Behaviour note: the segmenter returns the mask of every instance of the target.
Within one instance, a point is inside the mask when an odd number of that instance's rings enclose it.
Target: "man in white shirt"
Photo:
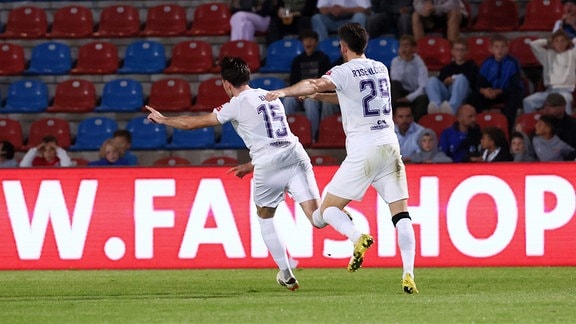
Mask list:
[[[366,58],[364,53],[368,40],[368,33],[359,23],[348,23],[339,28],[340,46],[345,63],[330,70],[321,78],[304,80],[289,87],[269,92],[266,97],[270,102],[286,96],[313,96],[317,99],[340,104],[344,130],[346,134],[346,150],[347,156],[327,187],[327,193],[321,204],[320,210],[313,213],[314,226],[329,224],[355,242],[353,258],[348,270],[356,271],[362,263],[365,252],[374,243],[371,235],[359,233],[342,210],[351,200],[361,200],[369,186],[373,186],[381,197],[388,203],[393,223],[397,230],[399,246],[403,262],[402,290],[409,294],[418,292],[413,277],[415,250],[415,238],[412,224],[407,207],[408,192],[405,168],[400,155],[398,140],[394,132],[390,94],[390,82],[388,70],[383,63]],[[328,91],[336,91],[336,93],[324,93]]]
[[[420,134],[424,127],[414,121],[412,110],[409,106],[397,106],[393,113],[393,119],[395,127],[395,132],[399,141],[401,155],[404,162],[409,162],[409,157],[414,154],[420,151],[419,146],[419,140]]]

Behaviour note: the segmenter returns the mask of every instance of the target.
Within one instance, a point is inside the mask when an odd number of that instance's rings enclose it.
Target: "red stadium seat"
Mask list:
[[[234,158],[226,156],[218,156],[210,158],[209,158],[202,161],[202,165],[207,166],[235,166],[239,164],[238,160]]]
[[[192,110],[198,112],[204,111],[211,112],[215,108],[229,101],[230,99],[224,90],[222,86],[222,82],[221,78],[215,77],[203,81],[199,84],[198,95],[196,99],[196,103],[193,105]]]
[[[519,28],[519,30],[526,31],[549,31],[551,30],[550,26],[554,26],[555,21],[562,18],[563,12],[563,5],[561,0],[531,0],[526,4],[524,22]]]
[[[516,130],[519,126],[521,129],[521,131],[528,135],[532,134],[534,130],[535,125],[542,113],[536,112],[532,113],[527,113],[521,114],[516,118],[515,127]]]
[[[94,84],[90,81],[78,79],[70,79],[57,84],[53,105],[47,108],[47,112],[82,113],[93,111],[96,105],[96,93]]]
[[[149,105],[161,111],[168,112],[172,112],[189,111],[192,103],[192,93],[188,81],[180,78],[168,78],[160,80],[154,82],[151,87],[149,101]]]
[[[34,147],[41,143],[43,137],[49,135],[56,137],[59,146],[66,149],[70,146],[71,140],[70,125],[65,119],[57,118],[42,118],[32,123],[29,130],[27,148]]]
[[[338,165],[341,163],[335,157],[328,155],[314,155],[310,157],[311,159],[312,164],[316,166],[323,165]]]
[[[92,36],[94,29],[93,15],[91,9],[80,5],[73,5],[59,8],[54,14],[54,18],[51,31],[47,36],[53,38],[83,38]]]
[[[100,41],[87,43],[81,46],[78,51],[78,57],[76,67],[71,70],[71,74],[113,74],[118,70],[119,64],[118,51],[116,45],[110,42]]]
[[[147,15],[145,27],[141,34],[144,36],[175,36],[185,34],[187,27],[186,9],[178,4],[162,4],[147,9]]]
[[[257,71],[260,67],[261,62],[259,45],[256,42],[244,40],[239,40],[235,41],[229,41],[223,44],[220,49],[219,58],[220,62],[225,56],[234,57],[239,57],[243,59],[248,65],[251,72]],[[216,67],[213,72],[218,73],[220,72],[219,67]]]
[[[0,46],[0,75],[16,75],[20,74],[24,71],[26,64],[23,47],[17,44],[6,43],[2,43]]]
[[[99,25],[98,30],[95,34],[95,36],[104,37],[126,37],[137,36],[140,31],[140,20],[138,10],[136,7],[128,5],[113,5],[103,9],[100,15]]]
[[[468,48],[468,57],[476,62],[479,67],[485,59],[492,55],[490,51],[490,36],[472,36],[467,38]]]
[[[188,159],[174,156],[175,157],[169,157],[161,158],[155,161],[154,161],[153,165],[156,166],[177,166],[190,165],[191,163]]]
[[[206,36],[229,35],[231,30],[230,23],[231,14],[229,6],[227,3],[206,3],[198,6],[194,11],[194,16],[191,28],[187,33],[188,35],[199,36]]]
[[[44,37],[47,31],[47,25],[48,27],[46,11],[41,8],[33,6],[22,6],[11,10],[8,15],[5,32],[0,35],[0,38],[39,38]]]
[[[16,150],[22,150],[24,141],[22,125],[18,120],[9,118],[0,118],[0,141],[9,141],[13,145]]]
[[[506,116],[499,112],[484,111],[476,115],[476,120],[478,125],[482,128],[489,127],[489,126],[501,128],[504,132],[507,138],[509,137],[508,126],[508,122]]]
[[[88,165],[90,161],[86,159],[82,158],[71,158],[72,164],[72,166],[86,166]]]
[[[164,71],[164,73],[209,73],[214,66],[212,50],[211,46],[208,42],[195,40],[185,41],[176,44],[173,48],[170,64]]]
[[[509,46],[509,51],[510,55],[518,59],[522,67],[537,67],[542,65],[540,63],[534,55],[530,47],[529,43],[533,40],[537,39],[539,37],[527,35],[523,35],[518,37],[511,40]]]
[[[517,29],[519,25],[519,11],[517,2],[513,0],[487,0],[480,2],[478,8],[478,12],[475,23],[473,24],[472,29],[478,31],[486,31],[490,32],[503,31],[512,31]]]
[[[320,121],[318,140],[311,146],[314,148],[345,148],[345,143],[346,137],[343,128],[341,114],[334,114]]]
[[[309,119],[305,115],[297,114],[287,115],[287,120],[289,124],[290,129],[294,135],[298,137],[301,143],[305,147],[311,147],[313,141],[312,134],[311,124]]]
[[[438,113],[434,114],[428,114],[421,117],[417,122],[424,127],[432,129],[436,134],[439,139],[440,135],[444,129],[452,126],[457,120],[455,116],[450,114],[442,113]]]
[[[446,39],[441,37],[431,36],[427,36],[418,40],[418,53],[427,66],[428,70],[433,71],[438,71],[444,66],[451,62],[451,46],[450,42]]]

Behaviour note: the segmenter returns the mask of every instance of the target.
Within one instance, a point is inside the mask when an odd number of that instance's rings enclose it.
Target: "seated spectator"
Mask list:
[[[117,142],[112,138],[105,141],[101,146],[99,153],[99,160],[92,161],[87,164],[90,166],[129,166],[129,161],[125,158],[121,156],[121,149]]]
[[[65,150],[57,145],[57,140],[54,136],[48,135],[43,138],[40,144],[35,147],[30,148],[21,160],[20,165],[22,167],[35,167],[39,166],[62,167],[67,167],[72,166],[72,161]]]
[[[395,34],[397,39],[398,38],[405,34],[412,34],[411,29],[411,15],[413,11],[412,2],[411,0],[372,0],[371,3],[372,13],[367,17],[366,28],[370,38],[376,38],[386,34]]]
[[[339,27],[347,23],[353,22],[358,23],[364,27],[366,23],[367,16],[371,8],[370,0],[318,0],[317,8],[320,12],[312,16],[312,29],[317,32],[319,36],[319,41],[329,38],[329,33],[337,32]]]
[[[416,54],[417,44],[412,35],[403,35],[400,39],[399,43],[398,56],[392,60],[390,70],[392,106],[394,110],[397,106],[406,105],[412,107],[413,116],[416,121],[422,116],[427,114],[427,110],[428,100],[424,91],[428,78],[428,70],[424,62],[418,54]]]
[[[552,34],[551,40],[543,39],[536,39],[531,42],[530,46],[534,54],[543,67],[543,80],[546,91],[536,92],[523,99],[523,105],[524,113],[531,113],[541,108],[548,94],[554,92],[561,94],[566,99],[566,112],[571,115],[573,98],[572,93],[576,85],[576,47],[573,43],[576,39],[571,42],[567,34],[562,30],[558,30]]]
[[[469,161],[476,162],[509,162],[513,160],[505,134],[503,130],[497,127],[485,127],[482,131],[482,137],[480,143],[481,149],[478,156],[471,156]]]
[[[425,89],[429,101],[428,110],[428,114],[441,112],[455,115],[458,106],[459,107],[463,104],[471,92],[471,87],[474,88],[478,72],[478,68],[473,59],[467,59],[468,51],[468,45],[466,40],[459,38],[452,43],[451,52],[453,59],[451,63],[443,67],[437,77],[433,76],[429,78]]]
[[[270,0],[266,0],[262,1],[258,0],[232,0],[230,7],[232,12],[232,15],[230,20],[231,32],[230,39],[231,41],[244,40],[254,41],[255,33],[258,32],[266,32],[269,28],[270,21],[272,15],[276,14],[277,8],[273,5],[277,2]]]
[[[412,15],[412,28],[415,39],[418,40],[424,37],[426,32],[442,28],[446,29],[446,38],[451,41],[455,41],[459,36],[460,27],[466,26],[468,19],[468,14],[464,3],[460,0],[413,0],[414,12]]]
[[[553,32],[556,32],[558,30],[562,30],[572,39],[576,37],[576,0],[563,0],[563,9],[564,13],[561,19],[556,21],[553,28]]]
[[[267,45],[273,42],[284,38],[290,35],[300,35],[305,31],[311,29],[311,17],[317,13],[316,0],[279,0],[279,7],[276,14],[272,15],[266,36]]]
[[[534,153],[532,147],[531,142],[527,135],[518,131],[514,131],[511,136],[510,147],[510,152],[513,158],[513,162],[531,162],[535,161]]]
[[[411,108],[407,106],[400,106],[393,110],[393,119],[395,128],[395,132],[398,138],[401,153],[403,161],[409,162],[409,157],[419,151],[419,147],[420,145],[418,140],[421,132],[424,128],[424,127],[414,121],[414,120]]]
[[[554,131],[560,139],[572,147],[576,149],[576,118],[566,113],[565,109],[566,101],[562,95],[555,93],[550,93],[545,100],[544,107],[541,111],[543,115],[551,116],[553,119]]]
[[[508,41],[505,37],[499,34],[494,34],[490,41],[490,52],[493,54],[485,60],[480,67],[475,90],[471,95],[469,100],[472,105],[480,112],[487,109],[494,104],[504,104],[502,111],[507,118],[509,126],[509,130],[512,130],[518,109],[522,109],[522,99],[524,95],[523,83],[521,77],[522,71],[518,60],[508,54],[509,50]]]
[[[535,129],[535,135],[532,142],[537,159],[542,162],[555,161],[564,161],[573,160],[575,157],[575,149],[560,139],[555,133],[553,125],[554,121],[552,117],[544,115],[536,122]]]
[[[131,146],[131,137],[132,139],[131,133],[127,130],[116,130],[113,134],[113,138],[117,143],[121,151],[121,156],[129,161],[129,165],[138,165],[138,157],[129,151]]]
[[[480,129],[476,122],[476,111],[473,106],[466,104],[458,108],[456,115],[457,120],[453,125],[442,132],[440,137],[439,148],[442,151],[454,161],[452,162],[460,162],[467,161],[469,157],[477,154],[477,150],[482,134]]]
[[[443,152],[438,149],[438,143],[437,139],[436,134],[433,130],[426,128],[420,132],[419,141],[418,139],[419,147],[419,151],[412,154],[409,158],[409,162],[414,163],[447,163],[452,162],[452,159]]]
[[[0,168],[11,168],[18,167],[18,162],[14,159],[15,153],[15,148],[11,142],[7,141],[0,141]]]

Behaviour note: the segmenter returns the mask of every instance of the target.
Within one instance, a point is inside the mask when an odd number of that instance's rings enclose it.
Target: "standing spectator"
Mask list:
[[[480,141],[480,145],[481,149],[478,156],[471,156],[469,161],[476,162],[508,162],[513,160],[505,134],[503,130],[497,127],[487,127],[482,130],[482,137]]]
[[[276,14],[275,1],[273,0],[232,0],[231,7],[232,15],[230,20],[231,30],[230,41],[245,40],[254,41],[255,33],[258,32],[264,32],[268,30],[271,18],[271,15]]]
[[[392,103],[394,108],[403,105],[411,106],[415,121],[427,113],[428,100],[424,91],[428,78],[428,71],[424,62],[418,54],[416,54],[417,44],[413,36],[409,35],[403,35],[400,39],[399,43],[398,56],[392,60],[390,70]]]
[[[440,138],[439,149],[444,152],[447,156],[451,157],[454,162],[460,162],[467,161],[469,157],[477,154],[477,150],[482,134],[479,127],[476,123],[476,111],[473,106],[465,104],[458,109],[456,114],[457,120],[453,125],[442,132]]]
[[[395,34],[397,39],[398,38],[405,34],[412,34],[411,29],[412,0],[372,0],[371,3],[372,13],[367,17],[366,28],[369,34],[370,38],[375,38],[387,33]]]
[[[295,57],[291,64],[290,83],[291,85],[295,84],[304,79],[317,78],[325,74],[330,68],[330,58],[325,54],[317,49],[318,43],[318,35],[315,31],[309,30],[302,34],[301,39],[304,48],[304,52]],[[286,114],[293,114],[303,109],[311,123],[312,133],[312,139],[317,139],[320,120],[334,113],[337,109],[337,105],[326,103],[309,98],[285,97],[283,102],[285,107]]]
[[[405,162],[409,161],[410,156],[419,151],[419,141],[418,141],[420,134],[424,127],[414,121],[414,120],[411,108],[407,106],[400,106],[393,110],[393,119],[395,127],[395,132],[398,138],[402,158]]]
[[[101,145],[99,153],[99,160],[92,161],[87,164],[90,166],[128,166],[129,162],[126,158],[122,157],[122,150],[118,142],[113,138],[108,139]]]
[[[319,41],[329,38],[329,33],[337,31],[340,26],[350,22],[355,22],[364,27],[366,23],[367,16],[371,8],[370,0],[318,0],[317,6],[320,12],[312,17],[312,29],[317,32],[319,36]]]
[[[42,140],[40,144],[35,147],[30,148],[21,160],[20,165],[22,167],[50,166],[51,167],[68,167],[72,165],[71,159],[70,158],[65,150],[57,145],[57,139],[51,135],[46,135]]]
[[[279,7],[276,14],[272,15],[266,37],[267,44],[271,44],[273,42],[284,38],[289,35],[300,35],[305,31],[311,29],[311,17],[317,13],[317,0],[279,0]]]
[[[131,137],[132,139],[131,133],[127,130],[116,130],[113,134],[113,138],[117,143],[121,151],[121,156],[127,160],[131,166],[138,165],[138,157],[129,151],[131,146]]]
[[[426,128],[420,133],[418,141],[419,145],[419,152],[414,152],[409,158],[410,163],[449,163],[453,160],[443,152],[438,149],[438,143],[437,139],[436,134],[433,130]]]
[[[0,168],[11,168],[18,167],[18,162],[14,159],[15,153],[15,149],[12,143],[8,141],[0,141]]]
[[[576,37],[576,0],[563,0],[563,9],[564,13],[561,19],[556,21],[553,28],[553,32],[558,31],[556,30],[561,30],[565,31],[568,36],[572,39]]]
[[[535,153],[539,161],[545,162],[552,161],[566,161],[574,159],[574,156],[575,149],[563,141],[556,135],[553,125],[554,121],[553,117],[544,115],[536,122],[535,129],[535,135],[532,141]]]
[[[441,112],[451,114],[455,114],[458,107],[462,105],[470,94],[475,84],[478,72],[478,68],[473,59],[467,59],[468,51],[467,40],[459,38],[452,43],[451,52],[453,58],[452,62],[442,68],[438,76],[433,76],[429,78],[425,89],[429,101],[428,110],[428,114]]]
[[[425,32],[445,27],[448,41],[455,41],[459,36],[460,27],[465,26],[468,20],[468,14],[464,3],[460,0],[414,0],[413,4],[414,8],[414,12],[412,15],[412,28],[414,36],[417,41],[425,36]]]
[[[576,46],[573,44],[576,40],[571,41],[567,34],[562,30],[558,30],[552,34],[551,40],[543,39],[536,39],[531,42],[530,46],[534,54],[543,67],[543,79],[546,90],[541,92],[536,92],[523,99],[523,105],[524,113],[531,113],[541,108],[548,94],[554,92],[561,94],[567,102],[565,108],[567,114],[571,114],[573,97],[572,93],[576,85]]]
[[[550,93],[546,98],[542,112],[543,115],[551,116],[553,120],[554,131],[560,139],[572,147],[576,149],[576,119],[566,113],[565,109],[566,102],[563,96],[557,93]]]
[[[513,162],[531,162],[535,161],[534,154],[532,147],[531,142],[527,135],[518,131],[514,131],[511,136],[510,147],[510,152],[513,158]]]

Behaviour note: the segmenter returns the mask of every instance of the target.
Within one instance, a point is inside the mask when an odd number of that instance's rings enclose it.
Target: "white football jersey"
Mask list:
[[[346,134],[346,145],[348,154],[366,147],[370,146],[394,143],[399,143],[394,130],[392,115],[390,80],[387,67],[383,63],[370,59],[357,58],[332,68],[323,77],[330,79],[335,84],[341,112],[344,130]]]

